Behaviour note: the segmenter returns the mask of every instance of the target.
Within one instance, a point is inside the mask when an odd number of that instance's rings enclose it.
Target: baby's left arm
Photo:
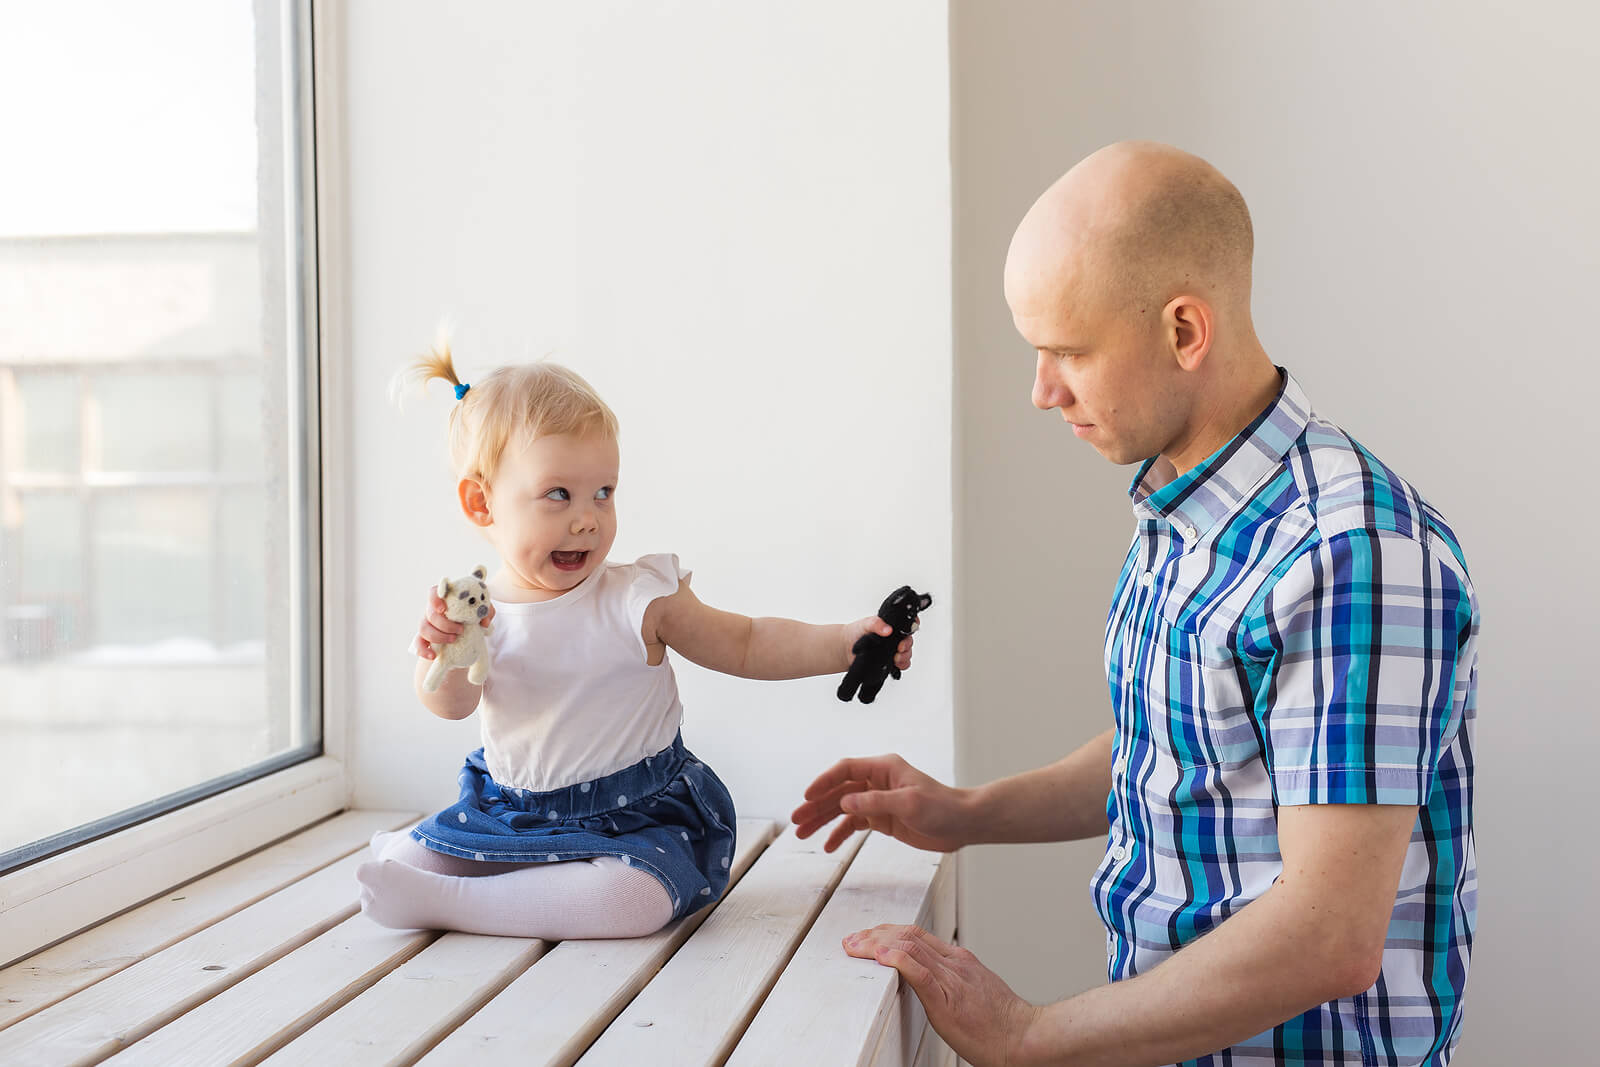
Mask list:
[[[894,632],[888,623],[874,615],[846,624],[815,625],[778,617],[753,618],[712,608],[698,600],[685,579],[674,594],[653,600],[645,613],[641,632],[647,647],[665,645],[698,664],[723,673],[754,679],[788,679],[844,672],[851,665],[853,644],[868,631],[887,636]],[[895,664],[902,671],[910,666],[913,640],[907,637],[896,651]]]

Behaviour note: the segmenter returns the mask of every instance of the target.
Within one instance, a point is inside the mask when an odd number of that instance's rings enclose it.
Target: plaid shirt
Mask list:
[[[1337,427],[1314,414],[1295,379],[1282,372],[1278,399],[1221,450],[1176,479],[1169,464],[1144,463],[1130,490],[1139,527],[1119,578],[1105,633],[1105,664],[1116,724],[1107,852],[1092,880],[1094,902],[1108,930],[1108,972],[1113,981],[1145,972],[1267,891],[1282,870],[1276,815],[1278,806],[1332,803],[1408,805],[1419,807],[1376,984],[1358,996],[1330,1002],[1195,1064],[1445,1064],[1457,1042],[1476,911],[1476,869],[1471,823],[1478,606],[1461,550],[1446,522],[1415,490]]]

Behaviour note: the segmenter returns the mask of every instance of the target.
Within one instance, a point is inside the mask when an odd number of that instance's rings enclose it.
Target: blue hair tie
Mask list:
[[[458,401],[463,398],[470,388],[470,384],[466,383],[460,383],[455,385],[455,397]]]

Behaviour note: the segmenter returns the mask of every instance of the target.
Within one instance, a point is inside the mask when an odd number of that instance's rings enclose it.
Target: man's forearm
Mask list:
[[[1111,758],[1113,731],[1108,730],[1055,763],[976,787],[973,796],[983,843],[1015,843],[1066,841],[1102,836],[1107,832],[1106,805],[1111,786]]]
[[[1024,1039],[1018,1064],[1071,1064],[1075,1067],[1158,1067],[1212,1053],[1263,1032],[1323,1003],[1362,992],[1374,980],[1361,963],[1337,955],[1343,916],[1321,914],[1280,884],[1217,927],[1145,974],[1101,987],[1044,1007]]]

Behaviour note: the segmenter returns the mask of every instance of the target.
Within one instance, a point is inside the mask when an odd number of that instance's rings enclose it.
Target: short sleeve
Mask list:
[[[1462,718],[1460,698],[1475,658],[1475,605],[1467,578],[1414,538],[1380,531],[1352,530],[1327,537],[1294,561],[1265,598],[1257,625],[1272,656],[1257,690],[1255,705],[1267,765],[1278,804],[1369,803],[1420,806],[1428,802],[1441,752],[1450,744]]]
[[[692,578],[692,572],[682,567],[676,554],[661,553],[641,557],[632,565],[633,573],[627,594],[627,616],[631,631],[640,644],[641,652],[645,652],[642,631],[643,618],[649,606],[654,600],[677,592],[680,581]]]

